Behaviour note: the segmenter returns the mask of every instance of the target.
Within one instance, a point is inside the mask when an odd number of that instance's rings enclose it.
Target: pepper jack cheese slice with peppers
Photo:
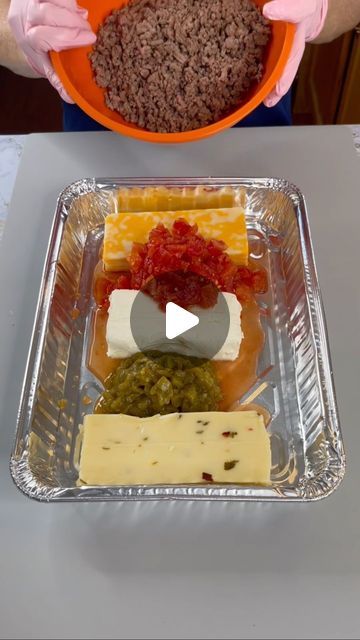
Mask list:
[[[185,484],[212,482],[270,485],[271,460],[270,441],[262,416],[255,411],[211,412],[158,415],[148,418],[138,418],[122,414],[114,415],[87,415],[84,420],[80,470],[81,482],[91,485]]]
[[[162,223],[169,228],[176,219],[183,218],[191,224],[197,224],[199,233],[205,238],[210,238],[216,240],[222,240],[228,247],[228,253],[237,264],[246,265],[248,261],[248,242],[245,215],[243,207],[234,207],[221,209],[201,209],[174,211],[164,211],[120,212],[108,215],[105,219],[105,225],[103,258],[104,266],[107,271],[116,271],[128,268],[127,259],[134,242],[143,243],[147,241],[150,232],[158,223]]]

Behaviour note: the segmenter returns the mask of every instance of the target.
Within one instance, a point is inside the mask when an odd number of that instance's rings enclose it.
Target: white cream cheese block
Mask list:
[[[219,323],[225,323],[223,307],[218,300],[215,306],[209,309],[204,309],[197,306],[191,307],[190,311],[199,318],[199,324],[195,327],[170,341],[166,339],[165,330],[165,314],[152,298],[138,291],[125,289],[119,289],[111,292],[106,333],[107,347],[107,355],[111,358],[125,358],[145,349],[155,349],[166,352],[174,352],[184,355],[205,356],[211,349],[211,340],[217,341],[220,332]],[[222,293],[228,308],[229,329],[222,345],[213,358],[215,360],[234,360],[238,357],[243,334],[241,328],[241,306],[234,294],[228,293]],[[139,335],[136,342],[133,335],[131,317],[131,309],[137,297],[137,308],[140,308],[144,321],[136,324],[141,326],[143,331],[141,337],[141,350],[139,346]],[[137,296],[142,297],[140,305]]]

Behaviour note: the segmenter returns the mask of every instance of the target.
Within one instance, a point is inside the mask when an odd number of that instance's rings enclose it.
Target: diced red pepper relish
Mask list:
[[[109,298],[113,290],[118,289],[131,289],[131,275],[130,271],[116,272],[106,272],[102,270],[95,274],[93,292],[95,300],[98,306],[108,309],[109,305]]]
[[[147,292],[158,304],[161,309],[164,310],[168,302],[172,302],[184,308],[188,308],[197,305],[203,308],[211,308],[217,303],[218,290],[216,286],[205,278],[195,273],[172,272],[170,273],[165,273],[155,278],[151,279],[148,283],[142,290]]]
[[[197,231],[197,225],[191,225],[183,219],[177,219],[170,230],[160,223],[150,232],[148,242],[144,244],[134,243],[129,257],[130,271],[110,275],[107,281],[105,275],[100,280],[94,294],[98,305],[108,308],[109,296],[114,289],[134,289],[146,291],[156,300],[161,308],[165,309],[166,303],[171,301],[185,308],[197,305],[208,309],[216,304],[218,290],[225,292],[235,293],[241,303],[247,303],[255,293],[264,293],[267,289],[267,275],[263,269],[253,270],[249,268],[236,265],[226,252],[227,246],[221,241],[204,239]]]
[[[235,293],[241,302],[245,302],[255,293],[265,292],[267,288],[267,281],[266,272],[262,270],[254,270],[236,265],[226,252],[227,247],[222,241],[214,240],[207,240],[197,233],[197,225],[191,225],[181,218],[173,223],[172,229],[168,229],[161,224],[157,225],[150,233],[148,242],[144,244],[134,244],[129,259],[132,275],[132,286],[136,289],[144,289],[150,281],[156,280],[165,273],[169,274],[167,285],[167,291],[163,291],[159,301],[162,306],[170,299],[174,302],[174,298],[165,298],[171,291],[171,273],[182,273],[185,284],[182,294],[179,287],[176,295],[176,303],[186,307],[188,293],[185,289],[192,284],[189,278],[190,274],[200,276],[204,283],[211,282],[221,291]],[[192,297],[190,303],[205,306],[202,297],[202,289],[198,280],[198,298],[195,303]],[[174,275],[173,290],[175,290],[177,276]],[[196,278],[192,281],[195,287]],[[158,286],[157,291],[162,288]]]

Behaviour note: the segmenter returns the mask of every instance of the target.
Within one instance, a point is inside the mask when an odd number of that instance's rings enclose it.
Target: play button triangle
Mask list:
[[[174,303],[170,302],[166,304],[166,337],[171,340],[179,336],[199,324],[199,318],[194,314],[186,310]]]

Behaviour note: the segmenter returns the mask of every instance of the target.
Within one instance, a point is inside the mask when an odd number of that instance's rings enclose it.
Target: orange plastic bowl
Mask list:
[[[288,23],[280,22],[273,22],[272,27],[272,37],[267,49],[264,75],[260,83],[256,85],[248,95],[247,100],[238,108],[225,117],[210,125],[190,131],[175,133],[154,133],[127,122],[117,113],[109,109],[105,104],[104,91],[96,85],[88,57],[91,47],[85,47],[63,51],[59,53],[51,52],[51,58],[55,69],[69,95],[80,108],[92,118],[104,126],[119,133],[149,142],[164,143],[172,143],[193,142],[216,134],[234,125],[245,117],[257,107],[272,90],[283,71],[291,50],[294,34],[294,26]],[[80,4],[89,11],[89,21],[95,33],[110,12],[127,4],[128,0],[81,0]],[[256,4],[262,7],[267,0],[255,0]]]

